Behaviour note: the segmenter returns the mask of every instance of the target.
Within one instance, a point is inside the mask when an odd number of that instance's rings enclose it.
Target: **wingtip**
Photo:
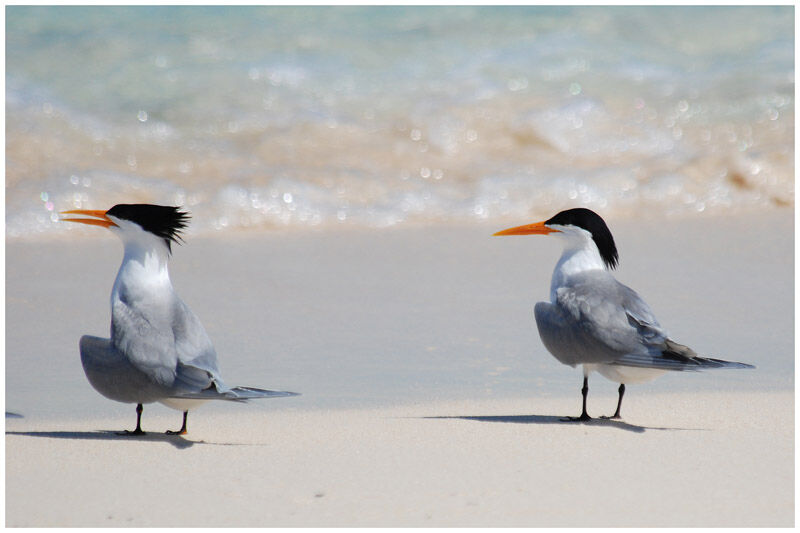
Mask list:
[[[756,366],[746,363],[731,361],[722,360],[716,359],[709,359],[709,361],[712,361],[718,365],[717,368],[740,369],[756,369]]]
[[[245,399],[251,399],[298,396],[300,393],[289,391],[283,391],[267,390],[250,387],[236,387],[230,390],[236,394],[242,394]]]

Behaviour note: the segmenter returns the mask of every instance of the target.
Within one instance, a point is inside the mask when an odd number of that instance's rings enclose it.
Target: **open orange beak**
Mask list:
[[[74,214],[90,216],[96,218],[64,218],[60,220],[99,226],[106,228],[117,225],[106,216],[106,211],[100,210],[70,210],[60,212],[60,214]]]
[[[523,235],[538,234],[545,235],[560,231],[545,226],[545,222],[538,222],[536,223],[519,226],[503,230],[493,234],[493,236],[518,235]]]

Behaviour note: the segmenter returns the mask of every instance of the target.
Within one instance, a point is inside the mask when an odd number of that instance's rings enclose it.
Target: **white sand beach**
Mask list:
[[[180,413],[157,404],[145,405],[142,437],[119,437],[114,432],[135,426],[134,406],[108,401],[90,388],[79,363],[78,340],[82,334],[107,335],[110,317],[108,298],[123,249],[115,237],[96,228],[62,241],[9,242],[6,246],[6,526],[792,526],[794,522],[794,285],[793,210],[779,209],[731,216],[608,220],[621,254],[618,278],[639,292],[674,338],[704,355],[751,363],[758,369],[667,375],[650,383],[628,387],[620,421],[560,422],[560,417],[580,413],[580,371],[559,364],[541,345],[533,318],[533,304],[547,298],[551,272],[561,250],[558,241],[544,237],[490,237],[492,232],[517,223],[376,230],[281,231],[209,237],[187,236],[187,243],[174,249],[171,274],[176,289],[204,323],[219,353],[222,374],[229,384],[297,391],[303,396],[239,404],[209,404],[189,414],[189,434],[179,438],[162,432],[180,426]],[[589,414],[597,416],[614,412],[616,385],[595,374],[590,380]]]

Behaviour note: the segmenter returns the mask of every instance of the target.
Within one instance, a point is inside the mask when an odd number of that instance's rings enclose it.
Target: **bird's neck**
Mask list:
[[[551,301],[556,301],[556,293],[557,289],[566,285],[572,276],[585,272],[595,270],[606,270],[606,267],[596,246],[591,240],[580,244],[566,247],[554,270],[551,283]]]
[[[172,289],[168,269],[168,252],[166,247],[146,247],[140,246],[135,243],[126,243],[124,256],[112,292],[112,298],[118,298],[124,294],[126,299],[152,298],[152,295],[169,293]]]

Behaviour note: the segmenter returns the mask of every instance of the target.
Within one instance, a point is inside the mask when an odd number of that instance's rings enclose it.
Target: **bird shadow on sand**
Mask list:
[[[566,419],[564,417],[548,415],[504,415],[470,416],[467,415],[463,416],[435,416],[423,417],[427,419],[455,419],[484,422],[525,424],[554,425],[562,425],[573,426],[577,425],[588,426],[609,427],[637,433],[643,433],[647,430],[668,431],[680,431],[689,430],[689,428],[650,427],[631,424],[618,419],[613,419],[593,418],[587,421],[578,421]]]
[[[70,431],[6,431],[6,436],[10,435],[75,440],[94,440],[127,442],[131,441],[161,443],[167,443],[178,449],[186,449],[196,445],[236,446],[240,445],[247,446],[251,444],[239,443],[217,443],[202,441],[195,441],[189,440],[179,435],[171,435],[155,432],[148,432],[143,435],[126,435],[114,431],[101,430],[88,432]]]

